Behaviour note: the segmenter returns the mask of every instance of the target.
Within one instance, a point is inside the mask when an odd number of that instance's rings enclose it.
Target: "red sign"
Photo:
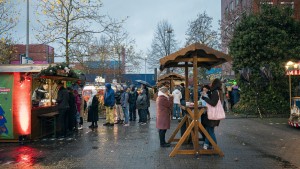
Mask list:
[[[288,70],[286,73],[286,75],[300,75],[300,70]]]
[[[0,92],[10,92],[10,88],[0,88]]]

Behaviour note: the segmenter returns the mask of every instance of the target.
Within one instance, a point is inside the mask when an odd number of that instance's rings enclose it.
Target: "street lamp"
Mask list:
[[[170,44],[171,38],[171,33],[174,31],[170,28],[168,28],[168,29],[164,31],[167,33],[168,33],[168,46],[167,55],[170,55],[171,49],[170,51],[171,42]],[[167,73],[170,73],[170,68],[167,68]]]

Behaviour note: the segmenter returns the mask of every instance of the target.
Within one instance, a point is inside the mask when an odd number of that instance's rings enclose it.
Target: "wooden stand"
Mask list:
[[[223,158],[224,154],[205,129],[199,120],[194,118],[194,113],[192,112],[192,108],[186,108],[188,114],[186,114],[173,133],[168,141],[168,143],[175,142],[179,141],[178,142],[175,147],[169,155],[171,157],[173,157],[177,154],[193,154],[197,155],[202,154],[217,154]],[[199,136],[199,132],[202,132],[212,145],[213,149],[208,150],[200,149],[199,146],[199,140],[203,140],[204,139],[199,139],[198,134]],[[183,143],[187,140],[190,135],[191,135],[194,149],[192,150],[181,150],[179,149]],[[188,128],[180,139],[175,139],[176,135],[183,125],[187,124],[186,123],[188,124]],[[200,116],[202,115],[205,110],[205,107],[201,107],[199,112]],[[188,121],[191,120],[190,122]]]
[[[205,109],[200,107],[199,111],[198,103],[197,99],[194,99],[194,108],[186,107],[187,113],[181,122],[175,130],[168,142],[178,141],[175,147],[169,156],[172,157],[178,154],[193,154],[197,155],[202,154],[217,154],[220,156],[224,156],[222,151],[212,139],[199,120]],[[161,71],[166,68],[175,67],[185,67],[185,85],[186,83],[185,92],[185,101],[189,101],[189,92],[187,86],[189,83],[188,78],[189,74],[188,67],[193,67],[193,80],[194,98],[199,98],[198,97],[198,79],[199,81],[198,72],[198,67],[212,68],[213,67],[232,60],[230,56],[199,43],[195,43],[184,48],[159,60],[160,61],[160,69]],[[203,133],[212,145],[214,149],[210,150],[204,150],[199,148],[199,132]],[[179,150],[179,149],[183,143],[191,134],[193,145],[194,150]],[[175,139],[175,136],[178,132],[181,127],[184,123],[188,123],[188,128],[180,139]]]

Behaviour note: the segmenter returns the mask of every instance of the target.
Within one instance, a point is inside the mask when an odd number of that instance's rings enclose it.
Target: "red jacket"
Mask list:
[[[172,112],[173,104],[173,97],[169,97],[169,98],[163,95],[161,95],[159,94],[156,101],[157,105],[156,118],[156,128],[161,129],[170,129],[171,116]]]

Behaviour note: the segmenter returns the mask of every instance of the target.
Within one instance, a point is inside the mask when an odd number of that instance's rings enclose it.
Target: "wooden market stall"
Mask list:
[[[43,75],[39,76],[41,72],[53,67],[54,65],[45,64],[37,65],[38,64],[32,65],[27,64],[25,65],[1,65],[0,68],[0,131],[0,142],[11,142],[20,141],[20,139],[36,139],[49,134],[56,134],[56,131],[59,130],[59,124],[57,129],[56,127],[58,116],[57,107],[55,101],[57,91],[55,81],[67,81],[76,80],[78,79],[52,73],[50,76]],[[42,90],[43,98],[36,99],[36,92]]]
[[[212,139],[199,120],[201,116],[205,110],[205,107],[198,106],[198,101],[195,99],[194,103],[190,106],[182,107],[188,112],[183,119],[179,124],[171,136],[168,142],[177,142],[176,146],[172,151],[169,156],[172,157],[178,154],[193,154],[197,155],[202,154],[217,154],[221,156],[225,156],[221,150],[218,146]],[[164,70],[165,68],[176,67],[181,67],[185,69],[185,80],[188,85],[188,72],[189,66],[193,68],[194,95],[195,98],[198,98],[198,81],[197,77],[198,71],[198,67],[203,67],[209,69],[216,66],[226,62],[232,60],[230,56],[199,43],[195,43],[184,48],[159,60],[160,61],[160,71]],[[208,139],[212,145],[214,149],[208,150],[200,149],[199,142],[199,132],[203,132],[203,133]],[[193,149],[183,150],[180,149],[183,143],[191,134],[191,138],[192,136]],[[182,137],[179,139],[174,139],[180,128],[187,123],[188,126]],[[189,88],[185,88],[185,100],[189,100],[188,89]]]
[[[290,61],[286,63],[286,74],[289,78],[289,92],[290,100],[289,98],[290,104],[290,116],[288,120],[288,124],[293,127],[298,128],[300,128],[300,82],[299,85],[295,87],[294,85],[292,88],[292,76],[299,76],[300,74],[300,62],[297,63]],[[293,90],[294,87],[294,92],[292,92]]]
[[[186,78],[181,75],[171,72],[172,73],[165,74],[159,77],[158,79],[158,83],[163,82],[164,82],[168,81],[170,85],[170,90],[173,91],[174,85],[173,87],[174,82],[172,81],[177,80],[183,81]]]

